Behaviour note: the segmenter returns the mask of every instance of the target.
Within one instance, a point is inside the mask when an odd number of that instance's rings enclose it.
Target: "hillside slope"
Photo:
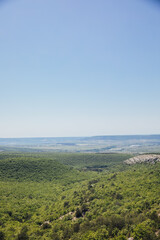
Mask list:
[[[8,154],[0,153],[0,169],[1,173],[0,184],[0,240],[30,240],[34,239],[43,240],[101,240],[105,239],[114,240],[126,240],[131,237],[135,240],[156,240],[160,239],[159,231],[160,225],[160,163],[150,164],[144,164],[124,165],[125,155],[123,160],[123,156],[114,155],[113,166],[111,160],[108,156],[108,168],[103,168],[101,172],[97,171],[92,171],[92,167],[84,171],[85,161],[82,159],[90,159],[85,163],[93,167],[100,160],[99,167],[103,163],[107,163],[107,157],[104,155],[105,161],[101,162],[104,156],[97,154],[93,155],[70,154],[65,159],[65,154],[55,155],[49,155],[33,154],[12,153]],[[79,170],[76,169],[76,159],[80,161],[78,164]],[[75,164],[74,168],[67,164]],[[95,161],[91,162],[93,156]]]

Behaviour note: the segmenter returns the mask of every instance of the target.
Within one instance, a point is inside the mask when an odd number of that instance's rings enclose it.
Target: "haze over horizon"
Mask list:
[[[127,135],[156,134],[160,133],[160,113],[159,109],[160,99],[159,91],[160,87],[160,43],[160,9],[159,5],[147,0],[122,1],[102,0],[98,2],[94,0],[82,1],[50,1],[45,2],[41,0],[14,0],[12,1],[0,1],[0,51],[1,55],[0,62],[0,82],[1,86],[0,103],[0,138],[21,137],[57,137],[111,135]]]
[[[90,135],[86,136],[88,135],[80,136],[62,136],[56,137],[58,136],[53,136],[47,137],[49,136],[45,136],[33,137],[35,136],[29,137],[30,136],[26,137],[3,137],[1,138],[0,136],[0,139],[37,139],[35,138],[44,139],[46,138],[47,139],[54,138],[52,139],[56,138],[54,139],[58,138],[56,139],[61,138],[61,139],[65,138],[63,139],[67,138],[65,139],[74,138],[81,138],[79,139],[88,138],[92,138],[103,137],[101,138],[110,137],[128,137],[126,136],[131,137],[135,137],[133,136],[139,137],[137,136],[141,137],[141,136],[145,137],[150,136],[155,137],[153,136],[157,137],[155,136],[159,137],[158,136],[160,137],[160,134],[158,133],[156,134],[127,134],[123,135],[125,134],[121,134],[115,135],[117,134],[109,135]]]

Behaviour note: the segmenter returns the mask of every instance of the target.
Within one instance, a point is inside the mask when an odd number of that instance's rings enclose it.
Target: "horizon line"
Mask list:
[[[69,136],[53,137],[49,137],[45,136],[39,137],[0,137],[0,139],[24,139],[39,138],[84,138],[89,137],[87,138],[98,137],[105,137],[120,136],[156,136],[160,135],[160,133],[156,133],[158,134],[116,134],[110,135],[112,134],[106,135],[94,135],[88,136],[90,135],[82,136]]]

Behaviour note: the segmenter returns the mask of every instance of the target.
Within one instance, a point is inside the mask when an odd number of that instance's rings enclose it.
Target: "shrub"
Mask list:
[[[65,201],[64,203],[64,207],[69,207],[69,201]]]
[[[5,238],[5,236],[3,232],[1,230],[0,233],[0,240],[4,240]]]
[[[77,207],[75,215],[77,218],[82,217],[82,213],[80,209],[78,208]]]
[[[153,232],[153,221],[149,220],[147,220],[143,222],[139,224],[138,224],[134,230],[134,240],[144,239],[151,240],[155,239],[155,234]]]
[[[80,224],[79,223],[75,223],[73,226],[73,230],[74,232],[78,232],[80,228]]]
[[[26,226],[23,226],[20,233],[18,234],[17,239],[20,240],[28,240],[29,238],[27,233],[28,229]]]

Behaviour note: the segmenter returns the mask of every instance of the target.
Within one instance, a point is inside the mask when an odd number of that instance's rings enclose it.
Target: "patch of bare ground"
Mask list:
[[[143,155],[139,155],[128,159],[124,161],[125,163],[130,165],[140,163],[148,163],[155,164],[156,162],[160,162],[160,155],[158,154],[145,154]]]

